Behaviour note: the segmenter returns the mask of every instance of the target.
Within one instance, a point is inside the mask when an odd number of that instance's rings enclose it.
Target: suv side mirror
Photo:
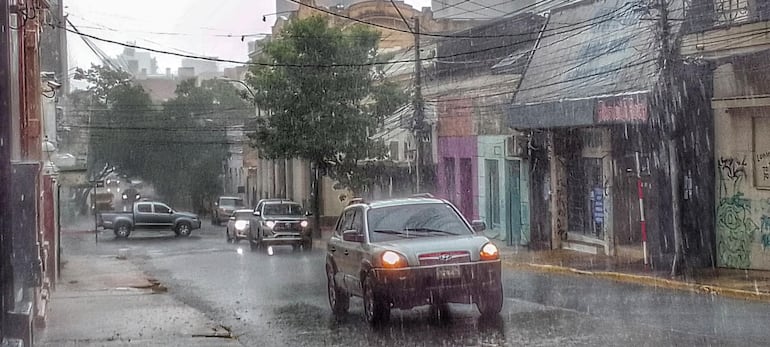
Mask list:
[[[473,220],[471,224],[474,231],[479,232],[483,231],[487,229],[486,223],[484,221],[480,220]]]
[[[311,216],[314,214],[310,211],[306,211],[305,214],[305,216]]]
[[[233,216],[232,216],[228,219],[233,221],[237,219]]]
[[[343,232],[342,236],[343,240],[349,242],[362,243],[364,240],[363,234],[360,232],[356,230],[347,230]]]
[[[256,216],[261,216],[261,212],[257,210],[253,212],[253,215]]]

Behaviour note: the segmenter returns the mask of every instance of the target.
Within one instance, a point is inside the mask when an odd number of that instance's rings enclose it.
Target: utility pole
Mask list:
[[[420,194],[421,178],[421,170],[422,162],[424,157],[423,150],[424,122],[422,91],[422,70],[420,36],[420,24],[419,17],[414,17],[414,30],[413,28],[415,43],[414,42],[415,54],[415,65],[414,106],[414,117],[413,128],[415,139],[416,153],[415,157],[416,169],[416,192]]]
[[[659,86],[659,102],[663,105],[662,110],[664,119],[661,123],[666,138],[669,162],[669,176],[671,188],[672,226],[674,237],[675,256],[672,263],[671,276],[676,275],[679,271],[683,257],[682,251],[683,246],[681,224],[681,209],[679,201],[679,192],[680,186],[679,179],[680,173],[677,146],[677,127],[676,120],[680,110],[676,103],[670,101],[677,96],[678,92],[675,87],[672,65],[675,58],[672,54],[670,40],[671,30],[669,18],[668,2],[664,0],[658,0],[659,12],[660,49],[659,60],[660,78],[662,82]]]

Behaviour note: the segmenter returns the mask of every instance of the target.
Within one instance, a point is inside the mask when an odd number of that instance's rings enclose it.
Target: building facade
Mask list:
[[[691,15],[685,22],[685,34],[681,49],[683,57],[709,67],[713,84],[705,86],[712,95],[710,102],[713,115],[714,137],[714,159],[711,171],[716,178],[712,186],[716,193],[714,209],[716,213],[716,266],[731,268],[770,270],[770,183],[770,143],[767,136],[770,126],[770,85],[766,77],[770,70],[770,40],[767,35],[767,28],[770,23],[770,1],[762,0],[731,2],[695,1],[692,5]]]
[[[11,7],[8,1],[0,2],[0,23],[5,29],[0,36],[0,136],[0,342],[7,343],[19,342],[25,345],[33,345],[33,324],[45,325],[47,304],[56,281],[58,257],[56,239],[57,223],[55,218],[57,177],[55,168],[49,159],[55,150],[56,98],[60,83],[56,82],[58,70],[63,68],[66,56],[59,32],[46,42],[55,44],[41,50],[41,33],[52,29],[45,26],[43,21],[51,9],[51,1],[32,1],[22,3],[30,10],[25,12],[18,6]],[[51,72],[44,74],[40,56],[55,54],[59,58],[46,60],[45,68]],[[46,138],[46,132],[54,138]],[[44,103],[43,97],[51,99]]]

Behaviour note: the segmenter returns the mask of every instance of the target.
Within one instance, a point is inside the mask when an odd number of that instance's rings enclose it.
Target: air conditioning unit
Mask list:
[[[505,157],[513,157],[524,158],[528,156],[528,137],[519,135],[511,135],[505,139]]]

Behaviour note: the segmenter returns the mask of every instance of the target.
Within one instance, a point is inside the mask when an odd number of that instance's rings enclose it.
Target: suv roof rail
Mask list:
[[[415,198],[435,198],[435,196],[430,193],[416,193],[418,194],[414,194],[410,197]]]
[[[364,199],[362,198],[352,198],[348,204],[348,206],[359,203],[366,203]]]

